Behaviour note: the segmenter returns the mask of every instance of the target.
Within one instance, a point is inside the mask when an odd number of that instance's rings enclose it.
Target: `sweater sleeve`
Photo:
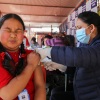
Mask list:
[[[68,66],[83,67],[96,66],[96,64],[99,64],[100,66],[99,58],[100,60],[100,44],[98,45],[92,46],[78,47],[69,47],[71,46],[63,47],[53,47],[51,51],[52,62],[53,60],[54,62],[62,64]]]

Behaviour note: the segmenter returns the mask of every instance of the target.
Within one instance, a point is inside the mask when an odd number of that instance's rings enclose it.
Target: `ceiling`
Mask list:
[[[22,18],[24,21],[26,26],[29,27],[37,27],[35,28],[40,27],[40,28],[43,27],[51,27],[52,24],[52,27],[58,27],[66,18],[69,14],[76,6],[81,0],[0,0],[0,6],[1,16],[7,13],[15,13],[22,17]]]

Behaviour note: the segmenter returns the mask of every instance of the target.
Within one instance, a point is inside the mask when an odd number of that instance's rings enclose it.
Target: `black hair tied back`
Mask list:
[[[8,54],[5,49],[0,42],[0,53],[2,57],[1,56],[2,62],[3,67],[11,74],[11,75],[16,76],[20,74],[22,72],[26,65],[26,61],[25,56],[24,57],[20,56],[19,61],[17,65],[14,64],[13,59],[11,59],[11,58]],[[26,55],[25,54],[24,45],[22,42],[20,50],[21,55]],[[15,68],[17,69],[14,69]]]

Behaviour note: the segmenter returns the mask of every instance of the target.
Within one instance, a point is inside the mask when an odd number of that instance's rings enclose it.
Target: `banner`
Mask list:
[[[68,33],[66,34],[73,34],[71,35],[75,34],[75,26],[77,19],[78,14],[79,14],[86,11],[92,11],[98,13],[96,12],[100,13],[100,11],[98,11],[97,6],[97,0],[84,0],[84,2],[82,2],[82,4],[74,11],[67,17],[67,21],[66,21],[63,23],[62,23],[60,27],[59,27],[62,32],[64,32],[64,31]]]
[[[67,34],[69,34],[74,35],[75,33],[75,22],[76,24],[78,14],[79,14],[85,11],[93,11],[97,13],[97,0],[84,0],[84,2],[72,13],[68,16],[68,23],[67,21],[68,27]],[[71,32],[72,32],[72,33],[71,34]]]

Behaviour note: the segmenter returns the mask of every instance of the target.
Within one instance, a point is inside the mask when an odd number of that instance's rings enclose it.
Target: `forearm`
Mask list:
[[[44,87],[42,86],[37,88],[36,87],[35,93],[34,100],[46,100],[46,89],[44,85]]]
[[[21,74],[11,80],[7,85],[0,89],[0,97],[4,100],[12,100],[17,97],[20,92],[24,89],[28,82],[34,70],[33,68],[28,65],[26,67]]]

